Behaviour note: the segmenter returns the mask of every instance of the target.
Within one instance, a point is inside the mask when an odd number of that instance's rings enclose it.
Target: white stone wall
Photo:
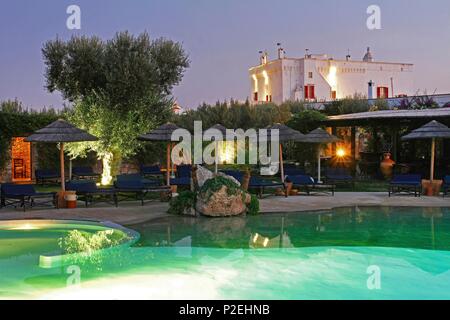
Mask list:
[[[290,100],[303,100],[305,96],[304,91],[305,85],[314,85],[316,101],[332,101],[331,91],[336,91],[336,98],[340,99],[358,94],[368,97],[368,81],[374,82],[372,95],[376,99],[377,87],[388,87],[390,98],[401,94],[410,96],[416,94],[417,90],[414,85],[412,74],[414,69],[413,65],[404,63],[374,62],[368,62],[352,60],[332,60],[324,56],[318,57],[314,56],[310,58],[292,59],[293,58],[278,59],[249,69],[251,87],[250,100],[253,104],[266,102],[266,95],[272,96],[272,102],[279,103]],[[258,93],[258,102],[253,101],[253,95],[256,89]],[[335,78],[333,74],[330,70],[335,70]]]

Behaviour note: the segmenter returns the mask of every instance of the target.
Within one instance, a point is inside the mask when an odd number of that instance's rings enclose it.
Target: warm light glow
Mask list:
[[[16,227],[11,228],[10,230],[32,230],[39,229],[38,227],[32,224],[28,223],[25,223],[21,224]]]
[[[346,153],[344,149],[343,148],[339,148],[338,150],[337,148],[336,155],[336,156],[340,158],[345,157]]]
[[[332,89],[332,90],[336,90],[337,82],[337,69],[335,66],[331,66],[329,70],[329,73],[327,77],[327,80]]]
[[[264,243],[263,241],[263,246],[266,247],[267,247],[267,246],[269,242],[269,238],[265,238]]]
[[[258,90],[258,80],[256,75],[254,73],[252,77],[254,81],[254,86],[255,90],[253,91],[257,92]]]
[[[223,142],[219,142],[219,163],[228,163],[226,164],[234,163],[235,158],[234,141],[221,141]]]
[[[102,160],[103,165],[103,169],[101,181],[101,184],[105,186],[106,185],[110,185],[112,182],[111,164],[113,155],[109,153],[105,155]]]
[[[259,235],[257,232],[254,236],[252,241],[254,242],[252,243],[256,243],[258,239]]]
[[[263,77],[264,77],[265,85],[268,86],[269,84],[269,78],[268,74],[266,70],[265,69],[262,73]]]

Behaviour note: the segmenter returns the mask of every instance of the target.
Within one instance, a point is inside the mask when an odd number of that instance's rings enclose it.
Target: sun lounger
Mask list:
[[[159,165],[154,165],[150,166],[141,166],[141,171],[140,171],[142,176],[163,176],[163,174]]]
[[[177,167],[177,174],[176,178],[172,178],[170,181],[171,186],[172,185],[181,186],[191,186],[192,166],[190,165],[181,165]]]
[[[294,176],[286,176],[286,182],[291,182],[294,187],[299,187],[304,189],[309,196],[311,192],[320,193],[330,193],[334,196],[335,189],[335,185],[331,184],[327,184],[317,183],[311,176],[307,175],[298,175]]]
[[[72,177],[78,179],[99,179],[101,175],[97,173],[95,173],[91,167],[74,167],[72,170]]]
[[[240,171],[234,170],[222,170],[221,172],[236,179],[238,182],[242,184],[243,179],[244,175],[244,173]]]
[[[443,195],[444,197],[448,195],[450,188],[450,175],[446,175],[448,176],[445,176],[443,180],[444,180],[443,183]]]
[[[328,184],[334,184],[332,185],[341,184],[351,184],[353,189],[354,187],[354,179],[346,168],[327,168],[326,171],[325,175],[325,179]]]
[[[30,184],[2,184],[0,190],[1,193],[0,198],[0,208],[9,206],[20,207],[25,211],[27,206],[31,208],[38,206],[52,206],[56,207],[56,192],[36,192],[34,186]]]
[[[285,164],[284,167],[284,172],[285,176],[293,176],[302,175],[306,175],[305,171],[297,166],[292,164]]]
[[[258,192],[258,196],[262,199],[265,189],[270,188],[282,188],[286,197],[288,196],[286,192],[286,187],[284,183],[265,178],[254,176],[250,177],[248,189],[256,189]],[[230,176],[235,178],[238,182],[242,184],[244,173],[236,170],[222,170],[223,173]]]
[[[166,194],[169,198],[171,195],[171,190],[169,186],[164,186],[160,185],[158,181],[154,181],[149,179],[145,179],[139,175],[119,175],[115,183],[115,188],[117,200],[119,202],[126,200],[137,200],[141,201],[141,204],[144,205],[147,194],[155,193]]]
[[[392,195],[399,194],[403,192],[409,194],[414,194],[415,197],[420,196],[422,192],[422,188],[421,175],[419,174],[403,174],[401,175],[395,175],[391,181],[389,185],[388,191],[389,197]]]
[[[116,194],[114,189],[110,188],[98,188],[95,181],[71,181],[66,184],[66,190],[71,191],[75,191],[80,201],[84,201],[86,207],[95,203],[106,203],[111,204],[117,207],[117,199]]]
[[[36,183],[39,184],[43,185],[45,182],[49,182],[56,183],[60,180],[60,174],[58,171],[51,169],[36,169],[35,172]]]
[[[270,180],[270,179],[258,177],[252,176],[254,177],[250,177],[249,185],[249,189],[257,189],[259,197],[262,198],[264,193],[265,189],[270,188],[282,188],[286,197],[288,196],[286,191],[286,187],[284,183]]]

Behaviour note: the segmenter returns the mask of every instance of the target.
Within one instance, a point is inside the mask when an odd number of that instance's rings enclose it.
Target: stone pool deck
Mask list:
[[[273,212],[294,212],[324,210],[328,210],[336,207],[355,206],[401,206],[424,207],[450,207],[450,198],[434,197],[424,197],[416,198],[412,196],[394,196],[389,198],[385,192],[381,193],[373,192],[337,192],[334,197],[325,195],[281,197],[271,197],[260,200],[261,211],[266,213]],[[75,209],[55,209],[39,208],[28,210],[24,212],[18,209],[4,208],[0,210],[0,220],[29,219],[68,219],[102,221],[110,221],[124,225],[131,225],[167,216],[166,212],[168,207],[167,203],[154,202],[141,206],[139,202],[131,202],[123,204],[121,203],[119,208],[103,205],[88,208],[82,207]]]

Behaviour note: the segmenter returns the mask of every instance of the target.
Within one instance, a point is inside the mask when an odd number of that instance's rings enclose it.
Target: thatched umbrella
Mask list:
[[[302,133],[287,126],[279,123],[272,126],[268,127],[268,138],[270,141],[272,134],[272,130],[278,130],[279,134],[279,148],[280,164],[280,168],[281,172],[282,182],[285,182],[284,170],[283,157],[283,151],[281,142],[293,141],[297,142],[301,141],[305,141],[306,137]]]
[[[218,148],[219,140],[215,139],[215,137],[210,130],[214,129],[220,131],[222,135],[222,140],[220,141],[225,141],[226,137],[226,133],[227,129],[222,125],[220,124],[216,124],[204,132],[203,136],[203,140],[206,141],[212,141],[210,140],[214,138],[215,144],[215,171],[216,175],[218,172],[219,152]]]
[[[321,128],[317,128],[309,133],[305,136],[305,142],[319,144],[318,153],[318,183],[321,183],[321,161],[320,148],[322,144],[326,144],[340,141],[340,139],[339,138],[335,136],[330,134],[326,131]]]
[[[25,139],[25,141],[30,142],[58,143],[60,143],[60,155],[61,177],[61,183],[62,191],[65,191],[65,183],[64,160],[64,143],[76,142],[91,141],[97,141],[98,138],[81,129],[78,128],[64,120],[60,119],[42,129],[38,130],[33,134]]]
[[[450,128],[449,128],[443,124],[433,120],[427,124],[413,131],[409,134],[403,137],[402,136],[402,140],[427,139],[432,139],[431,150],[430,177],[430,181],[433,182],[434,178],[435,156],[435,151],[436,139],[439,138],[450,139]]]
[[[167,123],[150,132],[150,133],[139,136],[138,140],[149,141],[154,141],[167,142],[166,157],[167,155],[166,164],[167,168],[166,177],[166,183],[169,187],[170,183],[171,160],[171,148],[172,136],[173,132],[181,128],[176,125],[172,123]]]

